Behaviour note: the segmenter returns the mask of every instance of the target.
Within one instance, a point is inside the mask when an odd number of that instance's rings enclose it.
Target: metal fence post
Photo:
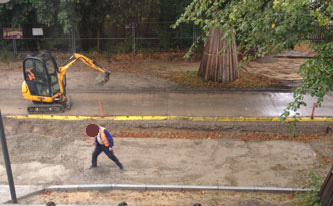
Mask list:
[[[72,52],[75,53],[76,53],[76,46],[75,33],[74,24],[72,24]]]
[[[1,113],[1,109],[0,112],[0,137],[2,148],[4,158],[7,174],[9,187],[12,201],[12,203],[17,203],[17,201],[15,189],[13,178],[10,161],[5,135],[2,119]]]
[[[17,54],[17,50],[16,39],[13,39],[13,47],[14,55],[16,58]]]
[[[136,42],[135,29],[135,25],[136,24],[132,23],[132,52],[134,57],[136,50]]]

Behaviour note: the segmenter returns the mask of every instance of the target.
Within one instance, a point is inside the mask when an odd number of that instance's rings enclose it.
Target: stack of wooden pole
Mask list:
[[[198,74],[200,76],[205,80],[209,81],[208,80],[216,82],[231,82],[239,78],[238,63],[237,49],[235,40],[235,36],[233,36],[232,40],[228,39],[222,40],[223,33],[222,29],[215,29],[214,26],[211,30],[205,46],[204,54],[203,54]]]

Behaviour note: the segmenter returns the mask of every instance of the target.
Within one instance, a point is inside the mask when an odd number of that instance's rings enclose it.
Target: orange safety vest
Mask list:
[[[35,79],[35,75],[34,74],[31,70],[27,70],[27,73],[29,80],[34,80]]]
[[[98,136],[99,134],[102,142],[103,142],[104,146],[109,147],[110,144],[108,139],[104,132],[105,128],[101,127],[100,128],[100,133],[95,137],[96,141],[98,141],[101,145],[101,141],[100,143],[97,138],[98,138]]]

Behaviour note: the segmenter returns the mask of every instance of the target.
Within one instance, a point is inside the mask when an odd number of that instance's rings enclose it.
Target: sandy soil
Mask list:
[[[115,153],[124,165],[126,169],[124,173],[120,173],[116,165],[104,155],[100,156],[98,169],[93,170],[89,169],[91,158],[91,154],[94,148],[92,144],[93,140],[85,135],[85,127],[90,122],[80,122],[33,120],[26,121],[10,119],[5,119],[5,126],[14,175],[16,184],[82,184],[86,183],[143,184],[209,185],[241,186],[294,187],[302,187],[307,185],[309,171],[316,171],[325,176],[330,166],[325,160],[332,158],[332,138],[328,136],[321,136],[308,142],[278,140],[262,141],[245,141],[230,137],[242,134],[236,126],[227,132],[223,129],[217,129],[213,132],[205,130],[162,128],[149,129],[137,128],[131,129],[133,124],[122,123],[117,125],[111,121],[103,123],[115,135]],[[148,138],[132,137],[141,132],[153,134]],[[180,132],[193,134],[190,139],[184,139]],[[168,133],[170,138],[157,138],[162,133]],[[6,183],[6,175],[1,175],[0,183]],[[5,169],[3,163],[0,167],[1,174],[5,174]],[[268,127],[288,127],[281,125],[269,125]],[[317,153],[317,158],[313,155]]]
[[[292,206],[297,196],[290,194],[257,193],[235,192],[225,192],[203,191],[189,191],[185,192],[163,191],[139,191],[141,192],[130,191],[92,192],[86,191],[80,192],[46,192],[38,196],[35,196],[18,202],[22,204],[43,204],[52,201],[58,204],[67,204],[71,203],[80,204],[96,204],[97,201],[100,204],[108,204],[117,205],[122,202],[125,202],[129,205],[161,206],[172,205],[191,206],[197,203],[199,203],[204,206],[217,206],[221,205],[226,206],[271,206],[275,205]]]
[[[242,135],[247,135],[254,131],[261,131],[257,136],[270,131],[271,134],[287,131],[287,125],[275,124],[260,125],[236,123],[229,125],[206,125],[204,129],[193,125],[188,127],[183,123],[183,128],[179,128],[180,122],[175,122],[177,129],[171,125],[167,128],[161,128],[157,125],[152,129],[136,123],[127,123],[103,122],[102,124],[111,130],[115,138],[114,152],[125,166],[125,172],[121,173],[115,164],[103,154],[99,157],[99,167],[95,169],[89,169],[93,148],[92,139],[85,134],[85,128],[89,121],[57,121],[33,120],[25,121],[5,118],[4,123],[11,160],[15,183],[41,185],[64,184],[141,184],[236,186],[284,187],[306,187],[310,181],[308,174],[313,171],[319,176],[325,177],[331,166],[327,160],[333,160],[333,138],[331,134],[314,136],[307,141],[275,140],[267,140],[249,139],[242,139]],[[23,199],[21,203],[43,203],[50,201],[67,204],[72,203],[115,204],[125,200],[130,204],[159,205],[191,205],[199,201],[205,205],[292,205],[292,197],[285,195],[254,193],[223,193],[212,192],[196,193],[136,192],[112,191],[113,192],[46,193],[27,199]],[[3,160],[0,161],[0,184],[6,184],[7,180]],[[314,135],[311,131],[323,127],[319,125],[304,133]],[[142,134],[150,134],[149,139]]]
[[[272,79],[276,79],[281,81],[285,83],[294,81],[301,80],[301,78],[298,73],[299,69],[299,66],[304,63],[305,59],[301,58],[276,58],[269,56],[270,57],[261,58],[243,66],[243,69],[251,73],[254,73],[262,75]]]
[[[197,71],[200,64],[200,60],[185,61],[179,55],[174,58],[151,58],[124,59],[109,61],[105,59],[98,59],[99,63],[112,72],[110,80],[103,88],[115,91],[130,90],[137,90],[172,89],[182,87],[167,79],[178,72]],[[297,85],[300,78],[298,74],[298,66],[304,62],[304,58],[276,58],[269,56],[257,60],[245,65],[242,69],[248,72],[262,75],[280,81],[280,84],[287,86],[293,86]],[[68,89],[95,89],[100,87],[90,84],[86,84],[86,82],[94,82],[98,73],[82,63],[78,62],[71,67],[67,74]],[[0,77],[0,89],[21,89],[23,76],[22,69],[22,58],[17,61],[10,61],[0,62],[0,70],[5,72]],[[59,65],[66,60],[62,58],[57,61]]]
[[[91,183],[132,184],[220,185],[229,186],[304,187],[309,183],[308,173],[313,170],[320,176],[326,176],[332,163],[326,161],[333,158],[331,133],[327,135],[322,134],[328,124],[324,123],[316,126],[304,125],[304,133],[309,134],[316,132],[322,132],[319,136],[306,142],[300,141],[278,140],[242,140],[238,138],[232,138],[233,134],[240,135],[255,131],[271,133],[288,133],[288,125],[274,124],[263,125],[235,123],[207,123],[175,122],[170,125],[166,123],[146,122],[142,123],[132,122],[121,123],[117,122],[102,122],[115,136],[115,153],[125,167],[125,173],[120,173],[116,165],[102,154],[99,158],[99,167],[93,170],[89,169],[93,149],[92,140],[85,135],[85,126],[91,122],[73,122],[33,120],[25,121],[4,118],[4,122],[11,159],[15,182],[17,184],[87,184]],[[180,87],[166,78],[180,71],[196,71],[199,66],[199,61],[187,62],[177,59],[171,61],[151,58],[140,62],[121,61],[117,62],[100,62],[112,71],[111,79],[104,89],[132,90],[143,89],[167,89]],[[271,59],[255,61],[245,68],[249,71],[258,72],[273,78],[285,79],[288,72],[291,81],[300,79],[297,75],[297,67],[303,59],[288,59],[287,63],[283,58]],[[0,89],[20,89],[22,79],[21,62],[1,62],[0,67],[4,73],[0,77]],[[68,74],[68,89],[89,89],[85,82],[94,80],[95,74],[79,63]],[[270,204],[266,204],[265,196],[246,198],[243,194],[227,195],[218,194],[215,199],[227,199],[230,205],[276,205],[285,204],[269,197]],[[0,159],[0,183],[7,184],[3,160]],[[151,132],[150,138],[139,138],[134,135],[120,135],[130,131],[139,133]],[[199,197],[210,205],[229,205],[212,203],[216,194],[209,194],[207,198]],[[196,138],[186,139],[176,135],[180,132],[194,133]],[[161,133],[169,133],[171,138],[159,138]],[[77,194],[72,201],[63,203],[74,203],[83,194]],[[147,200],[140,199],[141,194],[135,196],[137,204]],[[182,194],[174,194],[176,200],[181,201]],[[108,194],[122,196],[121,191]],[[160,197],[164,194],[145,194],[151,195]],[[260,204],[250,203],[258,200]],[[96,196],[92,194],[82,196]],[[62,197],[60,193],[54,195]],[[90,203],[91,199],[84,201]],[[209,132],[214,132],[210,137]],[[250,201],[249,203],[239,201]]]

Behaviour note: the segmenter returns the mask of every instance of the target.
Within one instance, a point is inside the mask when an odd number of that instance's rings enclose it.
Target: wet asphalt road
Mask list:
[[[166,92],[162,91],[140,92],[116,92],[112,93],[94,92],[93,91],[83,92],[77,90],[75,91],[69,91],[73,104],[72,108],[68,111],[60,114],[63,115],[100,115],[99,102],[100,101],[105,116],[114,115],[137,116],[192,116],[215,117],[277,117],[282,113],[284,108],[293,100],[293,94],[286,92],[271,92],[253,91],[241,92],[237,91],[215,92]],[[23,98],[19,90],[0,90],[0,108],[3,115],[7,115],[11,114],[18,115],[27,115],[26,107],[31,103]],[[333,94],[330,94],[325,97],[324,103],[320,107],[315,109],[315,117],[329,117],[333,116]],[[307,117],[311,116],[314,103],[316,99],[306,95],[307,107],[300,108],[300,116]]]

